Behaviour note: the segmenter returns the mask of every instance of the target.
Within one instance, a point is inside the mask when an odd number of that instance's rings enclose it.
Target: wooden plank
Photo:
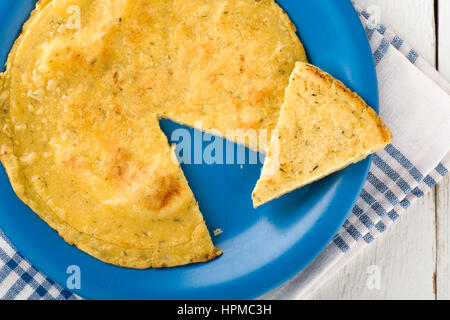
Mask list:
[[[436,270],[436,231],[435,220],[436,212],[434,192],[428,192],[424,198],[415,203],[401,219],[387,231],[385,235],[374,243],[336,274],[333,279],[311,295],[311,299],[435,299],[435,294],[433,277]],[[357,4],[364,8],[376,5],[380,11],[381,22],[391,27],[426,59],[432,64],[435,64],[436,52],[435,26],[434,19],[434,0],[356,0]],[[380,289],[374,288],[368,284],[378,269],[380,273]]]
[[[437,299],[450,300],[450,204],[450,177],[448,177],[436,188],[436,209],[438,222],[437,227],[437,266],[436,279]],[[450,80],[450,1],[446,0],[439,0],[439,48],[438,52],[439,58],[439,70],[443,76]]]
[[[450,204],[450,177],[448,177],[440,184],[439,184],[436,190],[436,206],[438,223],[437,224],[437,256],[436,279],[436,287],[437,299],[442,300],[446,300],[450,299]]]
[[[357,256],[334,277],[326,284],[312,295],[310,299],[333,299],[346,300],[359,299],[363,300],[378,299],[424,299],[431,300],[435,298],[433,290],[433,277],[435,261],[435,252],[431,249],[435,239],[430,239],[434,234],[434,225],[430,218],[434,216],[435,210],[434,203],[425,197],[420,200],[412,211],[401,217],[399,221],[392,225],[385,234],[362,253]],[[379,287],[375,286],[378,269],[379,271]]]

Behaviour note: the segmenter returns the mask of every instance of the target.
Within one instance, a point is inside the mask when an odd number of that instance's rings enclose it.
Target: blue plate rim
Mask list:
[[[358,19],[359,30],[352,30],[357,33],[359,38],[363,37],[365,41],[361,42],[361,50],[364,54],[368,64],[367,74],[370,84],[366,85],[371,88],[368,90],[372,96],[371,106],[378,112],[378,85],[376,77],[375,65],[373,59],[372,52],[363,28],[355,11],[349,0],[341,7],[346,13],[343,15],[347,17],[348,22],[353,28],[355,25],[355,19]],[[344,210],[348,213],[341,220],[338,226],[333,229],[333,233],[329,233],[327,242],[320,245],[320,250],[316,250],[316,254],[303,262],[298,264],[297,268],[286,274],[278,281],[274,281],[270,286],[266,286],[258,290],[254,290],[253,293],[240,298],[256,298],[274,289],[294,276],[310,263],[330,242],[341,227],[357,200],[360,192],[355,194],[352,200],[347,202],[347,205]],[[372,160],[372,157],[369,158],[359,164],[361,174],[357,188],[361,190],[367,177]],[[17,238],[15,234],[3,228],[4,232],[20,252],[26,252],[27,250],[22,251],[22,249],[27,247],[22,240]],[[44,262],[32,255],[28,255],[30,262],[40,270],[44,270],[48,269],[44,264]],[[96,299],[105,295],[95,291],[88,292],[82,291],[82,297]],[[61,281],[60,277],[55,277],[56,282],[66,288],[66,281]],[[46,272],[49,275],[58,272],[51,270]],[[282,3],[279,4],[284,7]],[[305,45],[307,49],[308,44]],[[280,2],[286,2],[286,0]]]

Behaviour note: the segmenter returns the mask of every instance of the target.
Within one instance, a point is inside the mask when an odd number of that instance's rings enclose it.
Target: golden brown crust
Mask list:
[[[270,129],[275,126],[282,100],[282,92],[296,60],[306,60],[303,48],[290,21],[273,0],[251,1],[177,1],[153,0],[150,6],[145,1],[73,0],[40,1],[10,54],[6,72],[1,78],[0,101],[4,108],[1,118],[1,158],[16,194],[68,242],[104,262],[132,268],[167,267],[211,260],[222,253],[214,247],[193,195],[179,166],[172,161],[173,155],[166,138],[159,128],[158,119],[164,117],[192,126],[201,119],[205,131],[233,129]],[[79,5],[81,16],[81,30],[67,26],[70,13],[67,8],[74,5]]]
[[[335,78],[328,73],[315,66],[308,63],[303,63],[299,62],[295,65],[300,66],[298,72],[305,73],[305,74],[310,73],[311,77],[315,76],[322,79],[327,82],[329,87],[335,86],[337,91],[343,92],[346,96],[349,101],[354,101],[362,107],[368,114],[373,120],[379,130],[378,132],[380,141],[380,143],[386,145],[392,141],[392,134],[390,130],[376,112],[355,92],[346,87],[343,82]]]
[[[362,160],[371,154],[381,150],[392,140],[391,132],[374,110],[367,105],[358,95],[347,88],[344,84],[318,68],[307,63],[298,62],[290,80],[277,127],[279,135],[273,137],[262,175],[256,186],[252,196],[256,207],[344,168],[351,164]]]

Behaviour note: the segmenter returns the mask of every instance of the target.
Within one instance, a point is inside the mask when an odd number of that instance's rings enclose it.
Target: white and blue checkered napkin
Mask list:
[[[384,150],[375,155],[368,177],[360,196],[350,216],[332,242],[309,266],[298,275],[280,287],[262,297],[264,299],[298,299],[305,298],[327,280],[353,257],[364,249],[379,236],[407,210],[416,199],[423,197],[425,192],[432,188],[447,174],[450,167],[450,85],[425,61],[401,39],[391,31],[381,24],[373,26],[368,13],[362,10],[360,16],[370,41],[378,74],[380,97],[380,114],[392,131],[394,138],[392,143]]]
[[[313,263],[297,276],[279,288],[262,297],[266,299],[295,299],[303,297],[321,284],[335,271],[374,240],[399,218],[417,198],[421,197],[449,172],[450,164],[450,85],[412,49],[393,33],[380,24],[370,29],[369,16],[364,10],[361,14],[361,19],[366,29],[373,51],[378,73],[380,90],[380,112],[382,117],[393,132],[394,138],[393,143],[375,156],[367,181],[351,215],[339,233],[330,244]],[[35,269],[13,246],[0,230],[0,299],[77,299],[78,297],[60,286]]]
[[[44,299],[53,300],[78,299],[75,295],[66,289],[63,288],[41,273],[37,270],[19,253],[16,250],[6,237],[0,230],[0,299],[16,299],[23,300],[28,299],[33,300]]]

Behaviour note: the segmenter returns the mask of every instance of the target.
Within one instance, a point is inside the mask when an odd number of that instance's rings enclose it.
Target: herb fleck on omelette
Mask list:
[[[205,130],[216,129],[223,133],[228,129],[272,129],[276,126],[286,86],[296,61],[306,61],[305,53],[289,18],[273,0],[172,0],[41,0],[25,25],[9,56],[6,73],[0,75],[1,132],[0,136],[1,158],[16,194],[68,242],[104,262],[131,268],[169,267],[214,259],[222,253],[213,244],[194,197],[179,166],[171,161],[172,151],[158,124],[158,119],[162,117],[193,126],[195,121],[201,121]],[[77,6],[81,9],[80,28],[67,28],[68,6]],[[262,152],[264,146],[248,145]]]
[[[292,74],[286,93],[277,128],[279,135],[272,138],[268,153],[261,176],[253,192],[253,204],[257,207],[294,190],[318,180],[365,158],[369,155],[383,149],[393,139],[390,131],[374,111],[355,93],[345,87],[343,83],[316,67],[304,62],[298,62]]]

